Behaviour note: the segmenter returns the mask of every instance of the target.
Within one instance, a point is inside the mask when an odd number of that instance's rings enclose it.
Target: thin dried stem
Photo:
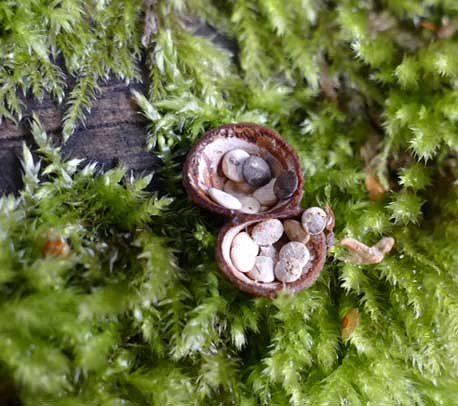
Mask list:
[[[341,245],[349,251],[351,255],[350,257],[345,259],[345,261],[353,264],[362,265],[378,264],[383,261],[385,255],[389,253],[394,245],[395,241],[392,237],[383,237],[378,243],[371,247],[370,247],[355,239],[351,238],[345,238],[341,241]]]

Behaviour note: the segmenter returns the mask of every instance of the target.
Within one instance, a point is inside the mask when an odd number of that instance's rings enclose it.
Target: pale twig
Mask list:
[[[341,245],[349,251],[351,255],[347,258],[345,258],[345,261],[356,265],[364,265],[377,264],[383,261],[385,255],[389,253],[394,246],[395,240],[391,237],[383,237],[380,241],[373,246],[369,247],[363,243],[353,238],[345,238],[341,241]]]

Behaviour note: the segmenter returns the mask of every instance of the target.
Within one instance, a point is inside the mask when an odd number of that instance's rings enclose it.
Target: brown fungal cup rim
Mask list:
[[[328,205],[327,212],[331,219],[328,223],[329,225],[324,232],[311,237],[309,241],[306,245],[315,257],[313,260],[311,269],[296,281],[291,283],[285,283],[278,281],[267,283],[258,282],[251,279],[247,276],[236,269],[230,258],[230,250],[233,238],[248,227],[254,224],[265,220],[269,218],[279,218],[276,216],[271,216],[267,218],[247,220],[239,223],[232,222],[225,225],[219,233],[218,237],[216,255],[217,263],[220,269],[236,287],[242,291],[258,297],[262,297],[275,298],[282,292],[295,294],[313,285],[320,275],[324,267],[327,253],[327,237],[332,231],[334,220],[332,211]],[[293,215],[288,217],[300,221],[302,210],[298,207]],[[227,235],[231,233],[234,235]]]
[[[291,146],[276,132],[263,126],[252,123],[237,123],[224,125],[206,132],[188,153],[184,166],[183,175],[183,183],[189,197],[196,204],[206,209],[224,216],[231,218],[233,223],[239,223],[250,220],[260,220],[270,218],[284,218],[294,215],[303,196],[303,190],[304,180],[298,156]],[[269,150],[270,154],[276,158],[281,157],[290,163],[292,167],[298,178],[298,186],[292,197],[279,206],[265,212],[250,214],[226,208],[213,201],[199,185],[199,162],[203,157],[203,150],[220,137],[229,138],[234,137],[255,145],[258,149]]]

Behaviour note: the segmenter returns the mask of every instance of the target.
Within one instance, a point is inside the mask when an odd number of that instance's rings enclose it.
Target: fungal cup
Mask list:
[[[232,261],[230,253],[233,240],[239,233],[253,226],[263,220],[249,220],[235,225],[231,222],[221,229],[218,237],[216,257],[218,265],[220,269],[236,287],[243,291],[255,296],[260,296],[274,298],[282,291],[286,291],[290,293],[296,293],[312,285],[318,278],[323,268],[325,262],[327,249],[326,244],[326,232],[311,237],[306,246],[310,254],[311,259],[303,268],[302,276],[296,281],[289,283],[284,283],[277,280],[269,283],[258,282],[238,270]],[[294,219],[301,218],[297,215]]]
[[[208,131],[197,143],[187,156],[184,168],[184,185],[191,200],[195,203],[206,209],[227,217],[242,219],[249,219],[273,216],[286,216],[294,212],[299,205],[303,195],[303,177],[298,157],[294,151],[279,134],[267,128],[252,123],[244,123],[240,124],[230,124]],[[213,188],[223,190],[226,179],[222,171],[222,162],[225,154],[236,149],[241,149],[251,155],[261,157],[269,164],[273,177],[276,178],[286,171],[293,171],[297,176],[298,185],[294,193],[287,199],[278,201],[275,205],[260,213],[246,213],[241,210],[230,209],[214,201],[208,191]]]
[[[311,258],[303,267],[301,276],[293,282],[283,282],[276,279],[271,282],[262,282],[249,277],[254,273],[242,271],[234,265],[231,254],[234,238],[242,232],[250,233],[254,226],[268,219],[284,220],[290,219],[300,223],[302,211],[300,204],[303,194],[304,179],[297,154],[279,134],[267,128],[251,123],[225,125],[206,132],[188,154],[184,168],[184,185],[190,199],[199,206],[223,216],[229,217],[229,221],[219,232],[216,250],[216,257],[219,268],[237,288],[252,295],[274,298],[282,291],[296,293],[312,285],[320,275],[325,262],[327,250],[327,241],[332,240],[332,230],[334,226],[334,215],[330,207],[326,207],[326,228],[321,232],[311,236],[305,243]],[[288,199],[282,200],[260,212],[252,212],[226,207],[214,200],[211,189],[228,190],[233,188],[224,187],[227,180],[223,173],[222,162],[226,153],[238,149],[245,151],[251,156],[259,156],[269,164],[273,179],[291,170],[297,177],[297,187],[292,194],[287,193]],[[281,245],[289,241],[284,233],[281,241],[273,245]],[[260,252],[267,252],[267,246]]]

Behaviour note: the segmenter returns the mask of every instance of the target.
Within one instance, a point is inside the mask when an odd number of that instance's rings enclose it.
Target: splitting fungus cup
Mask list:
[[[297,154],[278,133],[265,127],[250,123],[239,124],[228,124],[206,132],[188,154],[184,167],[184,185],[190,199],[196,204],[210,211],[229,218],[228,222],[219,232],[216,250],[216,257],[219,268],[233,284],[243,291],[252,295],[274,298],[282,291],[296,293],[312,285],[318,278],[324,266],[328,246],[333,239],[334,215],[330,206],[326,205],[326,226],[319,234],[311,235],[306,245],[310,255],[310,259],[299,278],[291,283],[276,280],[267,283],[251,279],[247,274],[238,270],[231,257],[231,248],[233,240],[240,232],[249,231],[257,224],[272,219],[284,220],[289,219],[299,220],[302,211],[300,204],[303,194],[304,179]],[[249,212],[230,204],[221,204],[219,200],[214,198],[214,190],[224,191],[227,180],[222,167],[223,158],[226,153],[240,148],[252,156],[261,157],[270,167],[272,179],[277,179],[286,172],[295,174],[295,189],[287,199],[279,199],[269,207],[264,207],[260,212]]]

